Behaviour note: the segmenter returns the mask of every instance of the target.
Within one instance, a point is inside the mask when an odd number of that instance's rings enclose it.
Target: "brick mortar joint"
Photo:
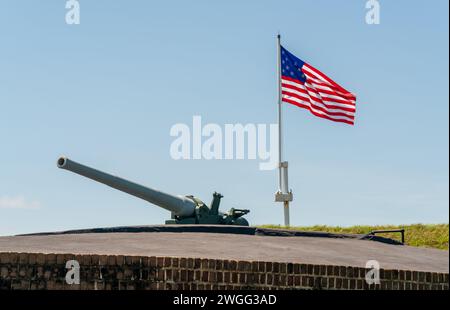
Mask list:
[[[20,266],[26,264],[34,266],[41,266],[49,264],[56,265],[64,265],[68,259],[78,259],[81,266],[103,267],[112,266],[135,267],[155,267],[164,270],[180,270],[230,272],[244,272],[256,274],[291,275],[330,276],[345,278],[363,279],[360,275],[360,270],[370,270],[363,267],[332,265],[281,262],[263,261],[232,260],[224,259],[212,259],[197,257],[189,257],[189,258],[169,256],[148,256],[126,255],[110,255],[63,253],[5,252],[0,252],[0,267],[7,264]],[[405,278],[400,281],[408,281],[416,283],[426,283],[433,282],[433,276],[444,277],[443,283],[448,283],[445,279],[450,274],[445,272],[422,271],[403,269],[388,269],[380,268],[380,273],[384,273],[384,280],[397,280],[402,272]],[[417,280],[406,280],[407,273],[411,279],[417,277]],[[345,269],[345,275],[340,276],[340,272]],[[184,267],[180,266],[182,261],[187,265]],[[396,276],[396,279],[391,279],[393,272]],[[177,266],[172,266],[174,261],[177,261]],[[252,269],[254,265],[258,266],[257,270]],[[263,270],[259,270],[260,265],[264,266]],[[302,273],[302,266],[307,271]],[[332,272],[328,272],[328,268],[332,268]],[[431,277],[431,281],[427,281],[427,277]],[[217,262],[221,265],[218,270]],[[198,262],[200,266],[195,267]],[[348,270],[352,271],[350,276]],[[85,258],[89,258],[87,262]],[[291,273],[288,269],[292,269]]]

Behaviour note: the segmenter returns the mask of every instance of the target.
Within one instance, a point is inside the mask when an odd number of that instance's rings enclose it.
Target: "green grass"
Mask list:
[[[397,226],[393,225],[375,226],[359,226],[345,227],[323,226],[319,225],[307,227],[289,227],[288,229],[307,231],[316,231],[353,234],[366,234],[373,230],[398,229],[405,228],[405,244],[412,246],[434,248],[445,250],[449,250],[449,224],[413,224],[411,225],[401,225]],[[400,240],[401,238],[399,233],[387,233],[378,235],[394,239]],[[287,227],[276,225],[260,225],[261,228],[280,228],[284,229]]]

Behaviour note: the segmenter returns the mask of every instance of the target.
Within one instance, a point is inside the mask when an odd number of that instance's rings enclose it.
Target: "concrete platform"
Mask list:
[[[435,249],[420,248],[361,239],[359,236],[308,233],[293,235],[264,233],[259,235],[247,228],[245,233],[231,233],[222,231],[216,232],[169,231],[154,230],[138,232],[131,232],[121,229],[108,229],[95,232],[91,230],[4,237],[0,237],[0,252],[57,253],[116,255],[162,256],[188,257],[221,259],[284,262],[365,267],[367,260],[378,260],[382,269],[410,270],[449,273],[449,252]]]

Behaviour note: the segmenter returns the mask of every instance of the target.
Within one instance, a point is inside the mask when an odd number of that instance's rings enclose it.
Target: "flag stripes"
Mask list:
[[[282,47],[281,76],[281,93],[283,102],[289,103],[308,110],[314,115],[326,119],[353,125],[354,123],[356,108],[356,96],[339,85],[323,73],[294,56]]]

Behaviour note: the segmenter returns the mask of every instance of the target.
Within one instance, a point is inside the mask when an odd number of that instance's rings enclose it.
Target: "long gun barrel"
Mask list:
[[[176,196],[152,189],[110,174],[94,169],[71,160],[66,157],[60,157],[57,161],[57,166],[62,169],[68,170],[75,173],[99,182],[116,189],[137,197],[147,201],[171,212],[173,215],[181,217],[189,217],[194,216],[195,212],[196,204],[191,198],[183,196]]]

